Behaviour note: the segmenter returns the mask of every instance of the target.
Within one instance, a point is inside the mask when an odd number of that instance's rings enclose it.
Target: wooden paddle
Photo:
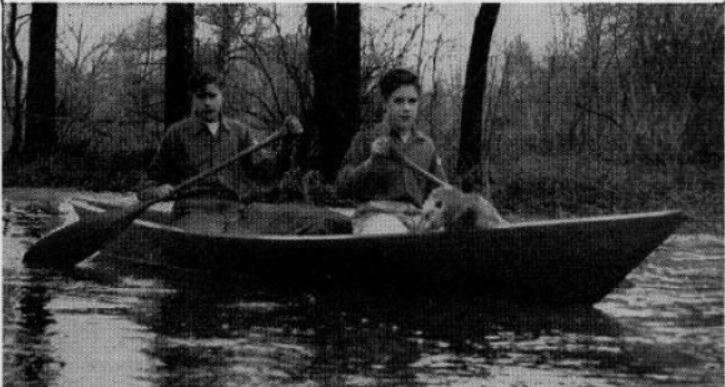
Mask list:
[[[457,189],[452,185],[446,182],[428,171],[424,169],[402,154],[398,154],[402,163],[407,167],[420,175],[430,181],[444,188]]]
[[[391,146],[390,151],[395,158],[396,158],[407,167],[418,174],[422,177],[442,187],[447,188],[458,190],[454,186],[441,179],[418,165],[407,157],[395,146]]]
[[[23,258],[25,265],[31,267],[69,267],[81,261],[102,248],[104,244],[117,236],[123,231],[150,206],[156,203],[171,199],[182,190],[217,172],[244,157],[280,139],[289,135],[302,133],[303,129],[300,123],[295,117],[286,120],[284,126],[259,143],[241,151],[232,157],[218,165],[203,171],[175,186],[171,193],[165,196],[140,202],[128,207],[103,213],[91,219],[77,222],[56,230],[45,236],[28,249]]]

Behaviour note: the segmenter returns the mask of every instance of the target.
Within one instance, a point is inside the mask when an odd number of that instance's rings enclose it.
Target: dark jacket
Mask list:
[[[408,202],[420,206],[430,191],[434,188],[432,184],[393,158],[385,158],[372,163],[366,161],[370,156],[370,148],[373,141],[380,136],[390,136],[402,154],[418,165],[446,181],[445,173],[433,142],[426,136],[414,128],[411,137],[405,145],[393,135],[389,126],[384,122],[378,124],[374,127],[357,133],[352,142],[347,152],[337,178],[337,188],[340,193],[363,201],[374,200],[388,200]]]

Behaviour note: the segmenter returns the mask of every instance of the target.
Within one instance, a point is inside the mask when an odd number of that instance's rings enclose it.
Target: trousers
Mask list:
[[[411,203],[392,201],[372,201],[359,206],[352,217],[353,233],[360,235],[387,234],[408,233],[415,229],[420,220],[421,214],[420,209]]]

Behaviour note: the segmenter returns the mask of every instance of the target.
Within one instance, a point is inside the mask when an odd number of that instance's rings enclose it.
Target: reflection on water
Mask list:
[[[25,269],[20,261],[23,251],[41,234],[64,221],[64,216],[51,216],[27,207],[28,201],[12,200],[5,203],[3,242],[4,381],[5,385],[122,386],[353,385],[502,385],[506,386],[721,385],[723,368],[723,245],[717,238],[673,237],[628,277],[630,286],[616,291],[594,307],[547,308],[524,307],[488,300],[398,299],[393,295],[371,295],[275,294],[249,284],[240,278],[206,278],[198,273],[148,271],[102,261],[65,272]]]

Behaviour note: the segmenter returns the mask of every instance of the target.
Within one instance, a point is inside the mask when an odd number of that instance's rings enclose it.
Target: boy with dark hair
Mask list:
[[[356,134],[345,157],[337,178],[337,185],[339,192],[369,202],[358,209],[354,221],[355,232],[361,234],[408,232],[412,217],[420,212],[419,208],[432,188],[431,184],[411,171],[395,157],[395,153],[401,154],[445,181],[445,173],[433,141],[415,128],[421,88],[417,76],[408,70],[396,69],[385,74],[380,81],[379,85],[384,101],[385,113],[382,122],[371,129],[361,131]]]
[[[222,114],[223,94],[223,84],[215,74],[207,72],[196,72],[190,80],[192,99],[192,114],[169,127],[148,169],[141,187],[145,188],[138,195],[141,200],[166,196],[172,191],[174,185],[204,170],[220,164],[242,150],[256,144],[247,126]],[[204,231],[209,231],[209,223],[198,217],[213,219],[207,215],[212,214],[215,219],[212,226],[227,227],[223,224],[219,225],[219,213],[232,218],[238,207],[238,202],[250,189],[247,173],[272,160],[271,155],[262,150],[229,166],[201,181],[192,188],[193,194],[175,201],[174,214],[179,220],[177,225],[193,227],[204,227]]]

